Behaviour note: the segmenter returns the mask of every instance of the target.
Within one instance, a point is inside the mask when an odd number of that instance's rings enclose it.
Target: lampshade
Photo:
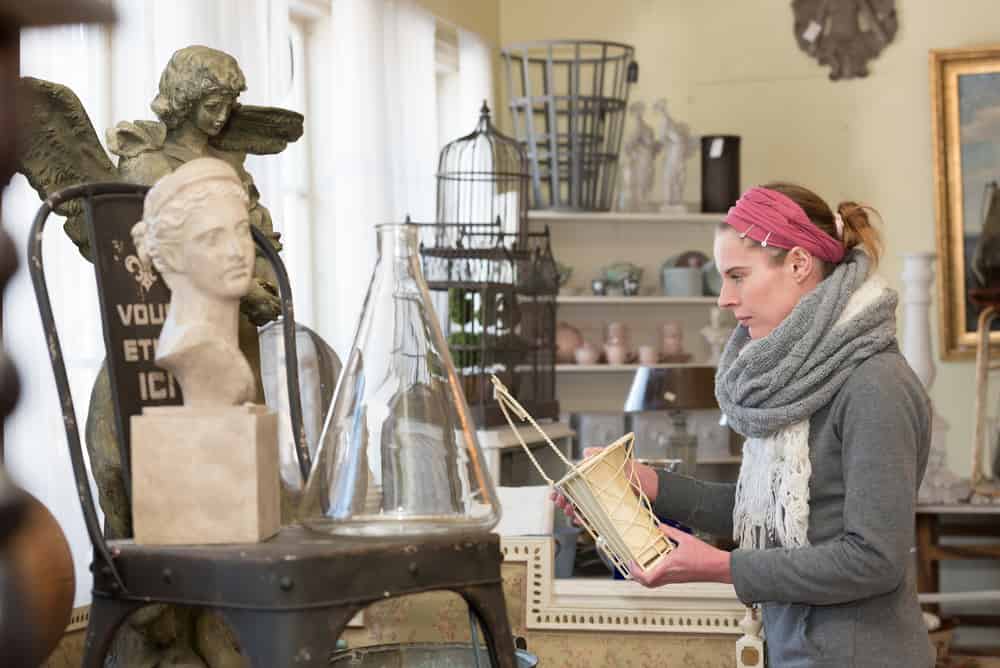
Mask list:
[[[715,368],[710,366],[670,367],[644,367],[639,368],[635,374],[625,402],[624,411],[630,413],[646,411],[714,409],[718,407],[714,392],[715,378]]]

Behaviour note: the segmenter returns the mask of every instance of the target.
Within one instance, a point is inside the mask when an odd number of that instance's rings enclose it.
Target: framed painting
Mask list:
[[[974,357],[978,310],[968,297],[969,288],[977,286],[971,264],[987,217],[1000,215],[1000,210],[991,214],[990,206],[1000,206],[997,184],[1000,180],[1000,46],[963,49],[935,50],[930,51],[930,82],[934,155],[934,177],[939,277],[939,309],[942,358],[946,360],[967,359]],[[990,333],[991,342],[1000,343],[1000,328]]]

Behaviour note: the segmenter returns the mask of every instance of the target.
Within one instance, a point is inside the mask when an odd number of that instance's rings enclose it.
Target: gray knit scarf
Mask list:
[[[811,471],[808,458],[808,420],[817,411],[828,404],[860,363],[894,343],[896,334],[895,319],[897,295],[878,274],[869,275],[871,264],[869,256],[857,248],[814,290],[802,298],[785,320],[766,337],[751,341],[747,328],[737,327],[724,349],[716,374],[716,398],[732,429],[749,438],[745,444],[734,512],[734,536],[745,547],[763,547],[776,539],[787,547],[807,544],[808,516],[808,482]]]

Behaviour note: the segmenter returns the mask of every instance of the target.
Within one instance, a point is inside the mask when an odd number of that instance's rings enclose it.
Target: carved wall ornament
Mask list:
[[[898,26],[894,0],[793,0],[794,32],[800,49],[817,60],[821,65],[830,65],[830,79],[835,80],[868,76],[868,62],[876,57],[894,39]]]

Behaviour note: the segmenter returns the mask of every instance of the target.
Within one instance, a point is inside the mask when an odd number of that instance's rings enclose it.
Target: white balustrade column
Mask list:
[[[902,348],[903,354],[928,392],[936,376],[936,367],[933,353],[929,315],[934,275],[933,263],[937,256],[930,252],[903,254],[903,270],[901,276],[903,283],[904,322]],[[918,499],[923,503],[937,503],[952,502],[963,496],[962,485],[946,466],[946,443],[949,426],[932,402],[932,425],[930,455]]]
[[[760,634],[762,626],[762,622],[759,609],[747,606],[745,615],[739,624],[743,634],[736,642],[736,668],[764,668],[764,641]]]
[[[928,391],[937,375],[933,357],[929,316],[929,310],[931,301],[930,292],[934,278],[933,264],[936,254],[928,252],[903,254],[903,272],[902,270],[903,290],[904,321],[902,353]]]

